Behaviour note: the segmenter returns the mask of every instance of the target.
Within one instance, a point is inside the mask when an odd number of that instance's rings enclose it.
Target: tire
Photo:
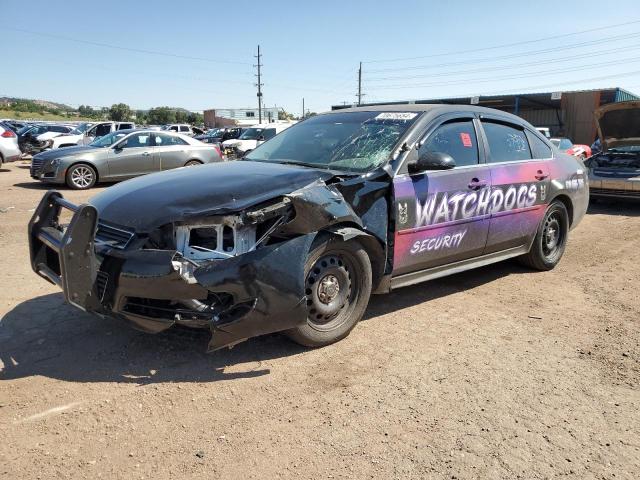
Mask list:
[[[186,168],[187,167],[196,166],[204,164],[200,161],[196,160],[190,160],[185,163]]]
[[[559,262],[564,252],[566,245],[569,227],[569,218],[567,210],[564,204],[559,201],[554,201],[549,205],[539,226],[532,246],[529,252],[518,259],[523,263],[523,264],[534,269],[542,271],[547,271],[553,269]]]
[[[69,188],[76,190],[84,190],[92,188],[97,183],[97,171],[91,166],[84,163],[80,163],[72,166],[67,170],[66,177],[66,183]]]
[[[305,263],[305,283],[308,315],[306,324],[284,332],[293,341],[307,347],[319,347],[328,345],[345,338],[361,319],[368,304],[372,287],[372,274],[371,263],[368,255],[360,243],[356,241],[345,242],[332,237],[316,245],[309,254]]]

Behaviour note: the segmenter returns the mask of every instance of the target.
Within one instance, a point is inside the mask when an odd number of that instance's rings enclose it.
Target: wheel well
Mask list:
[[[190,159],[185,162],[185,165],[190,162],[197,162],[201,164],[205,164],[204,163],[202,160],[194,158]]]
[[[554,200],[552,201],[559,201],[563,203],[567,210],[569,218],[569,226],[570,228],[573,222],[573,205],[571,200],[567,195],[561,194],[552,199]]]
[[[365,250],[370,259],[372,270],[372,291],[375,291],[384,274],[385,262],[385,258],[384,247],[379,239],[370,234],[363,231],[358,225],[352,224],[339,224],[341,225],[332,226],[330,230],[323,230],[323,233],[339,237],[346,241],[354,240],[359,242]]]
[[[95,165],[85,161],[77,161],[68,166],[65,172],[65,178],[68,171],[68,170],[77,165],[85,165],[89,167],[95,172],[96,178],[96,183],[98,183],[99,179],[99,173]]]

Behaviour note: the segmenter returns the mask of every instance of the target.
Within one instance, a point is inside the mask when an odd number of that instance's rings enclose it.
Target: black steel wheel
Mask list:
[[[559,201],[555,201],[549,205],[539,226],[532,246],[528,254],[520,257],[522,263],[538,270],[551,270],[558,264],[565,250],[568,235],[569,225],[569,218],[567,209],[563,203]]]
[[[327,345],[346,337],[362,317],[368,303],[372,286],[372,274],[370,260],[364,248],[356,241],[343,242],[333,237],[312,249],[305,264],[305,290],[307,305],[307,320],[306,324],[286,332],[291,339],[305,346],[316,347]]]

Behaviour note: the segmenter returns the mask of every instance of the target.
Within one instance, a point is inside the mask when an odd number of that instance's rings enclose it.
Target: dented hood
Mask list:
[[[601,107],[595,111],[595,118],[600,139],[604,150],[614,147],[636,145],[640,145],[640,101],[629,101],[609,104]]]
[[[92,198],[89,202],[98,209],[100,219],[118,225],[133,228],[137,232],[148,232],[162,225],[195,217],[233,213],[303,187],[319,179],[326,180],[333,175],[324,170],[265,162],[235,161],[177,169],[143,176],[114,185]]]

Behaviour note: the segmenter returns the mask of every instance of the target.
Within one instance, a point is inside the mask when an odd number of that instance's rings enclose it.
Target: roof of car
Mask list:
[[[369,105],[357,107],[353,107],[326,112],[324,113],[369,111],[392,112],[424,112],[437,110],[443,113],[463,111],[471,111],[481,113],[487,113],[511,115],[505,112],[490,108],[471,105],[449,104],[387,104],[383,105]]]

